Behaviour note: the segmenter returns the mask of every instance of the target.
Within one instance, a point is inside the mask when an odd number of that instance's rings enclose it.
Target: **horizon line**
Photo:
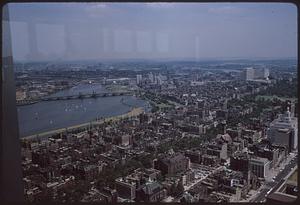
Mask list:
[[[150,58],[121,58],[93,59],[76,59],[64,60],[60,59],[52,60],[35,60],[37,59],[29,60],[22,60],[16,59],[18,60],[12,60],[16,63],[22,63],[37,62],[35,63],[41,62],[39,63],[48,62],[48,63],[55,62],[59,63],[64,62],[77,62],[79,61],[90,62],[94,61],[99,62],[113,62],[113,61],[117,62],[121,62],[136,61],[136,62],[141,61],[153,61],[151,62],[160,61],[187,61],[191,62],[212,61],[233,61],[244,60],[248,61],[263,60],[296,60],[299,58],[295,57],[244,57],[219,57],[215,58],[211,57],[213,58],[203,58],[199,59],[195,58]]]

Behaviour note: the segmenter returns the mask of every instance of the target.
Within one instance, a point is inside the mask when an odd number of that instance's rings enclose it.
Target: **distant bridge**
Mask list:
[[[104,97],[121,96],[126,96],[134,94],[131,92],[108,92],[106,93],[100,93],[84,94],[78,93],[80,94],[65,96],[58,96],[54,97],[54,96],[50,97],[46,97],[39,99],[42,101],[50,101],[67,100],[78,99],[95,98]]]
[[[35,100],[34,101],[32,100],[20,100],[16,101],[16,104],[17,106],[28,105],[37,103],[39,101]]]
[[[81,94],[81,93],[74,95],[62,96],[58,96],[44,97],[39,99],[31,100],[25,100],[17,101],[17,104],[18,106],[25,105],[33,104],[42,101],[54,101],[65,100],[80,99],[95,98],[104,97],[123,96],[128,96],[133,95],[133,92],[132,92],[126,91],[128,92],[115,92],[99,93]]]

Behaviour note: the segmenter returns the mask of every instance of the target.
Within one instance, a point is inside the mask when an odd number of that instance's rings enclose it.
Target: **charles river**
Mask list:
[[[117,116],[129,112],[134,107],[143,107],[145,111],[150,108],[148,103],[145,101],[132,96],[116,96],[112,97],[105,97],[80,99],[53,101],[44,101],[29,105],[21,106],[18,107],[18,114],[20,137],[24,137],[32,135],[57,129],[64,128],[92,121],[96,119],[96,118]],[[94,92],[98,93],[103,92],[108,92],[105,88],[98,84],[81,84],[67,90],[61,91],[50,96],[65,96],[79,94],[79,93],[86,94]]]

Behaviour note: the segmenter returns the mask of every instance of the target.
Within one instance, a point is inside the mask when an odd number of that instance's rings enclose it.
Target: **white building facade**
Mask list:
[[[288,107],[288,109],[285,114],[280,114],[278,118],[273,121],[270,125],[270,127],[267,132],[267,136],[270,140],[272,143],[284,145],[289,148],[289,152],[290,151],[297,149],[298,135],[298,123],[297,118],[292,115]]]
[[[251,67],[247,67],[249,68],[245,68],[245,70],[243,70],[242,74],[242,78],[247,81],[249,80],[253,80],[254,78],[254,69]]]

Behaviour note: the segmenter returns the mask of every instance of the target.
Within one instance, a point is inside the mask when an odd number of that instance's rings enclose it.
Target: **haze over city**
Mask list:
[[[297,54],[297,9],[295,5],[283,3],[28,3],[24,4],[10,3],[9,8],[11,24],[13,55],[15,60],[87,60],[92,59],[96,60],[115,59],[190,59],[194,60],[230,58],[295,58]]]
[[[139,202],[228,203],[232,202],[263,203],[283,203],[296,201],[298,196],[298,112],[297,10],[295,5],[283,3],[25,3],[16,4],[12,3],[3,8],[3,30],[1,100],[2,117],[0,145],[1,152],[0,201],[29,202]]]

